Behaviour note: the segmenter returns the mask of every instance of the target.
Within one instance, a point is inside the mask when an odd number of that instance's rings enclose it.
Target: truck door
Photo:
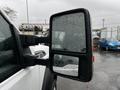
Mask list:
[[[23,69],[22,68],[20,64],[22,60],[21,56],[22,54],[22,49],[20,45],[20,41],[17,34],[15,34],[16,29],[12,24],[2,12],[0,10],[0,90],[41,90],[42,86],[42,84],[44,76],[45,67],[36,65],[37,66],[30,67]]]

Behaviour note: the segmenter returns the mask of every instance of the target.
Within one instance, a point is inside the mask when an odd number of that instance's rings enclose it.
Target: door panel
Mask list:
[[[35,66],[24,69],[21,70],[6,80],[1,83],[0,86],[0,90],[42,90],[42,87],[45,70],[45,68],[46,67],[37,65]]]

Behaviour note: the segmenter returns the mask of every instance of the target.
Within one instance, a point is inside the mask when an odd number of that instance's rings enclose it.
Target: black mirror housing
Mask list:
[[[76,9],[59,13],[52,15],[50,19],[50,48],[49,52],[50,56],[50,68],[54,74],[59,75],[68,78],[81,81],[86,82],[90,81],[92,77],[92,53],[91,28],[90,15],[88,11],[88,10],[82,8],[80,9]]]
[[[20,37],[21,42],[22,46],[23,47],[27,47],[37,45],[40,43],[44,43],[49,46],[49,37],[40,37],[33,35],[28,35],[21,34],[19,35]]]

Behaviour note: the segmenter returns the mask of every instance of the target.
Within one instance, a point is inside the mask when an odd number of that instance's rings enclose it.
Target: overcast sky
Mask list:
[[[115,26],[120,25],[120,0],[28,0],[29,10],[29,18],[31,23],[38,23],[42,22],[46,20],[48,21],[50,16],[55,13],[62,11],[78,8],[84,8],[88,9],[91,15],[92,27],[93,28],[101,28],[102,26],[102,20],[104,17],[105,21],[105,26]],[[22,23],[27,22],[26,17],[26,5],[25,0],[0,0],[0,5],[1,7],[5,7],[7,6],[17,11],[17,18],[15,22],[15,23],[19,24]]]

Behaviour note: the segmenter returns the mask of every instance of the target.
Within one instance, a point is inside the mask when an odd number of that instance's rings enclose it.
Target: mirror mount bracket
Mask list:
[[[21,43],[23,48],[30,46],[37,45],[40,43],[46,43],[44,44],[49,45],[49,37],[40,37],[33,35],[27,35],[22,34],[18,35],[20,36]]]
[[[33,55],[29,55],[27,54],[23,56],[24,60],[22,63],[22,67],[25,68],[31,66],[38,65],[49,66],[49,59],[39,59],[35,57],[37,56]]]

